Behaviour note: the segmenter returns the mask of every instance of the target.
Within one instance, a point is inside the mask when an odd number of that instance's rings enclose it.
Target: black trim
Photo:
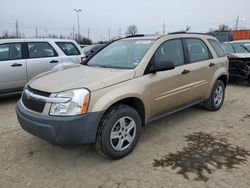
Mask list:
[[[23,55],[24,59],[28,59],[28,46],[26,42],[23,42],[22,45],[23,49],[22,53],[23,51]]]
[[[190,58],[188,50],[188,47],[186,42],[184,38],[181,38],[183,47],[185,62],[185,64],[190,64]]]
[[[158,114],[149,119],[150,120],[146,123],[150,123],[159,119],[163,118],[167,116],[169,116],[177,112],[193,106],[205,101],[205,99],[199,99],[201,100],[197,100],[187,104],[183,106],[183,105],[177,107],[170,110],[169,111]]]

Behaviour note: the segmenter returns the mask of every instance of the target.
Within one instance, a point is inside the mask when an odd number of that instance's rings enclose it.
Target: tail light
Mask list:
[[[86,57],[81,57],[81,62],[82,62],[86,60]]]

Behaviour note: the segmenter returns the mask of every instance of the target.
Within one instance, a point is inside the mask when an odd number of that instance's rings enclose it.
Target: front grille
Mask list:
[[[43,110],[46,104],[45,102],[39,101],[32,98],[27,97],[25,93],[26,92],[23,92],[22,101],[25,107],[33,111],[37,112],[42,113]],[[41,91],[37,90],[34,89],[28,86],[27,89],[31,92],[35,94],[47,97],[49,97],[51,93]]]

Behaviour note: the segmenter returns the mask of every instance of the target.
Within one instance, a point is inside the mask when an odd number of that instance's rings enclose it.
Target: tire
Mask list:
[[[137,144],[140,136],[142,124],[141,119],[137,111],[129,106],[121,104],[122,105],[117,105],[110,108],[105,114],[100,124],[97,135],[95,146],[98,153],[109,159],[116,160],[124,157],[131,153]]]
[[[217,80],[214,85],[213,90],[212,88],[212,92],[208,100],[204,102],[204,105],[205,109],[209,110],[210,111],[216,111],[220,109],[224,102],[225,94],[225,86],[223,82],[219,80]]]

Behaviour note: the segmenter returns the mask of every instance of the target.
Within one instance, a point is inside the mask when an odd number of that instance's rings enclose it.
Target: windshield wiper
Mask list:
[[[242,45],[240,46],[243,47],[249,54],[250,52],[250,48],[249,50],[246,46]]]

